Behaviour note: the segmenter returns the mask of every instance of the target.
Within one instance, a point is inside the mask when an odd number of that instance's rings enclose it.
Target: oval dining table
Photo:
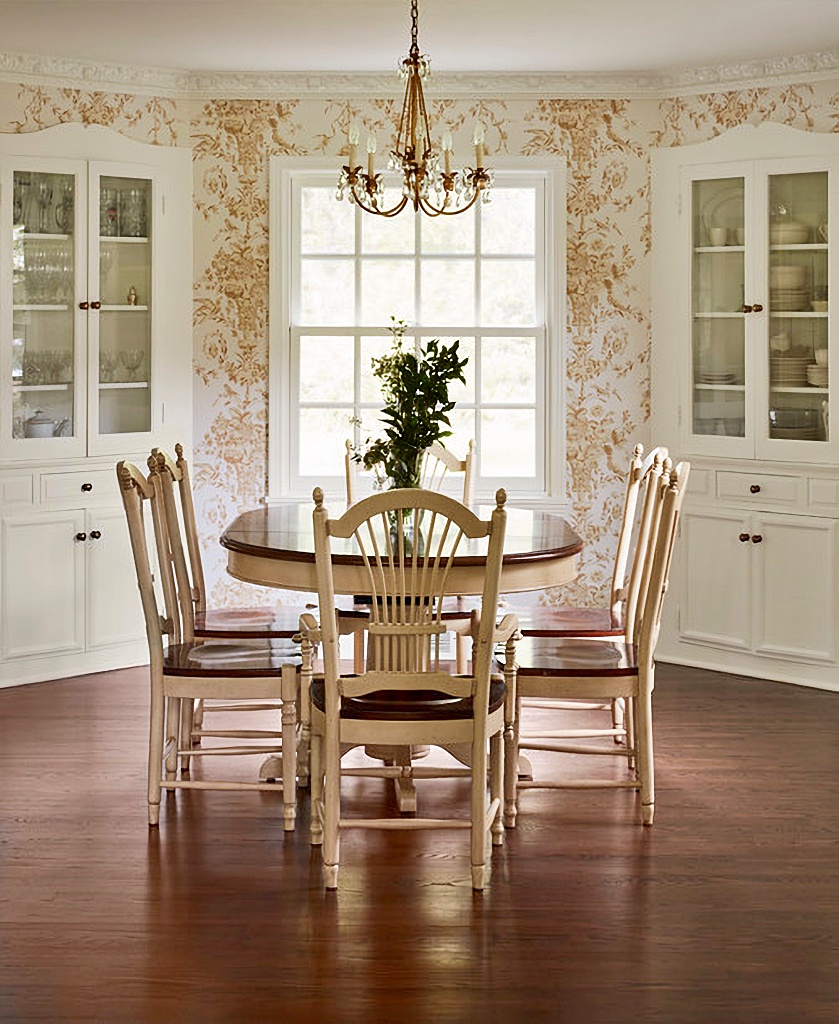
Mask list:
[[[227,551],[227,570],[233,577],[252,584],[304,592],[317,592],[312,521],[313,501],[263,507],[243,512],[222,533],[220,543]],[[502,564],[501,590],[505,593],[536,591],[566,583],[574,579],[578,570],[577,561],[583,541],[565,519],[554,513],[506,506],[508,515]],[[451,595],[464,597],[482,593],[487,540],[470,541],[455,557],[448,578],[448,588]],[[364,595],[367,584],[361,556],[352,550],[352,540],[332,539],[334,590],[340,594]],[[494,506],[478,507],[474,510],[481,518],[488,519]],[[343,503],[336,503],[332,516],[337,517],[346,509]]]
[[[229,575],[248,583],[309,593],[317,591],[312,514],[315,505],[311,501],[263,507],[241,513],[224,531],[219,542],[227,550]],[[507,506],[507,526],[502,560],[501,593],[533,592],[566,583],[577,577],[577,560],[583,540],[561,516],[548,512]],[[454,558],[447,578],[449,594],[460,598],[482,593],[487,539],[468,542]],[[352,550],[352,541],[332,538],[333,581],[336,593],[366,597],[367,579],[361,556]],[[402,777],[394,780],[398,806],[402,813],[416,811],[416,792],[413,780]],[[261,776],[275,776],[281,768],[271,759],[262,767]],[[474,510],[482,519],[489,519],[493,505]],[[337,518],[345,509],[343,503],[336,503],[333,515]],[[466,763],[465,752],[451,749],[450,753]],[[420,752],[413,749],[407,763]],[[380,756],[369,749],[370,756]]]

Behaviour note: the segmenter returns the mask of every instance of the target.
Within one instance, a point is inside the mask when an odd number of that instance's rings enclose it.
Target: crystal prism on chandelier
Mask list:
[[[338,182],[337,200],[347,198],[366,212],[387,217],[395,216],[408,205],[430,216],[453,215],[470,209],[478,199],[488,203],[493,179],[492,172],[484,168],[484,128],[480,122],[476,123],[473,139],[476,167],[452,171],[452,136],[448,130],[442,134],[443,169],[439,165],[439,158],[432,146],[422,82],[430,77],[429,59],[420,53],[417,40],[418,11],[417,0],[411,0],[411,46],[407,57],[400,64],[400,74],[407,82],[397,135],[388,165],[389,170],[400,172],[402,177],[402,196],[391,209],[383,207],[385,190],[382,173],[375,174],[374,161],[377,146],[376,137],[372,132],[367,139],[367,173],[357,161],[359,128],[353,123],[348,132],[349,152],[348,163],[343,166]]]

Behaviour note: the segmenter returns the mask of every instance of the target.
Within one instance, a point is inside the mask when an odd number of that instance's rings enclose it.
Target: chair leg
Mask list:
[[[281,718],[282,750],[282,770],[284,831],[293,831],[295,827],[296,811],[296,706],[298,671],[296,666],[290,664],[282,666],[281,677],[281,695],[282,699]]]
[[[322,761],[322,737],[315,735],[312,739],[310,749],[310,844],[316,846],[322,845],[323,840],[323,784]]]
[[[192,736],[194,725],[194,702],[192,698],[183,698],[180,703],[180,736],[178,745],[180,749],[187,751],[192,749]],[[191,758],[189,753],[185,753],[180,756],[180,770],[182,775],[189,775]]]
[[[181,727],[180,717],[181,699],[171,697],[166,699],[165,726],[165,741],[167,752],[165,762],[165,776],[167,781],[172,781],[176,778],[177,766],[177,751],[180,743]]]
[[[491,824],[492,842],[495,846],[502,845],[504,838],[504,823],[503,818],[504,796],[504,744],[503,733],[499,731],[490,738],[490,800],[499,802]]]
[[[654,791],[654,769],[651,692],[639,694],[636,703],[635,727],[637,738],[637,747],[638,775],[640,787],[642,822],[646,827],[653,824],[655,795]]]
[[[473,741],[472,748],[471,819],[471,835],[470,850],[472,885],[473,890],[479,891],[483,890],[485,882],[487,814],[486,805],[486,791],[487,761],[486,738],[482,735],[479,740]]]
[[[151,692],[148,775],[148,822],[150,827],[158,827],[159,821],[161,794],[161,778],[164,742],[165,722],[165,704],[162,689],[153,683]]]
[[[194,706],[192,726],[192,731],[202,730],[204,722],[204,699],[199,699],[194,702]],[[191,746],[198,747],[201,745],[201,737],[193,737],[190,733]]]
[[[521,705],[520,698],[516,697],[514,703],[514,710],[510,716],[511,720],[505,723],[504,737],[505,741],[504,770],[504,815],[503,820],[506,828],[515,828],[517,813],[517,786]]]

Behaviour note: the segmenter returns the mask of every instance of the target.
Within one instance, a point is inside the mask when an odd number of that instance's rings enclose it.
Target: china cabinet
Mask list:
[[[839,435],[835,427],[836,387],[831,388],[831,367],[839,357],[831,298],[839,293],[839,263],[830,253],[839,250],[839,139],[769,124],[741,127],[700,145],[659,150],[653,157],[653,325],[652,436],[693,463],[673,584],[677,595],[669,606],[659,653],[663,659],[837,689],[837,529],[839,525]]]
[[[64,124],[34,134],[0,135],[0,454],[0,685],[117,666],[145,659],[143,624],[114,469],[118,457],[144,462],[151,447],[191,438],[191,155],[189,151],[134,142],[103,127]]]

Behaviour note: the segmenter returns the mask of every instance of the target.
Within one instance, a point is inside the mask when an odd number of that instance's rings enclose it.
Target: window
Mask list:
[[[455,217],[412,216],[408,210],[391,219],[373,216],[335,198],[336,165],[313,167],[311,162],[277,158],[271,162],[271,336],[269,458],[271,499],[309,494],[315,484],[342,494],[345,441],[378,436],[381,398],[370,360],[389,348],[391,316],[409,322],[406,344],[433,337],[459,340],[468,360],[465,385],[456,385],[450,448],[460,453],[474,437],[478,454],[476,495],[491,495],[499,485],[518,497],[562,499],[562,416],[560,304],[564,288],[560,215],[564,215],[564,197],[557,194],[565,176],[554,166],[498,167],[491,200]]]

